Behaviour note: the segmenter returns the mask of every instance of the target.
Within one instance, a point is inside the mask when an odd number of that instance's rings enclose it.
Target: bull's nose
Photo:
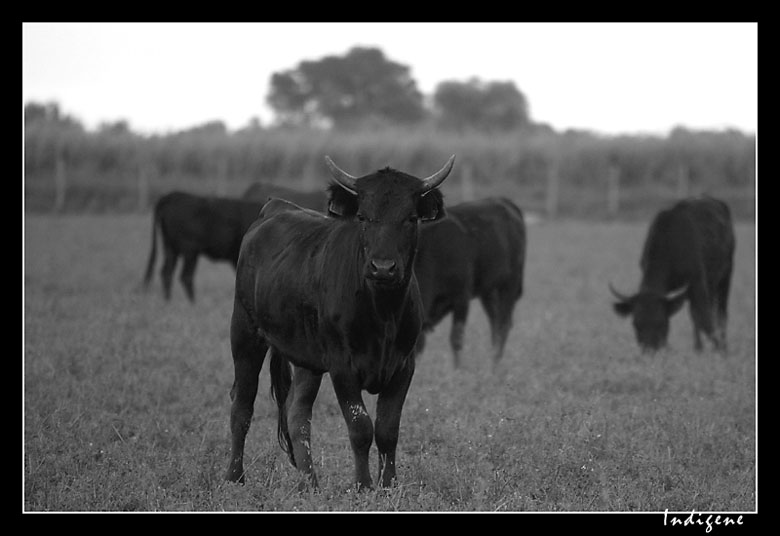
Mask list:
[[[387,279],[395,277],[396,273],[396,262],[392,260],[378,259],[374,259],[370,261],[371,276],[378,278],[387,278]]]

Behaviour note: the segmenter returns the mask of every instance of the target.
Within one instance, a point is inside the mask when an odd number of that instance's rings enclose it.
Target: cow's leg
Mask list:
[[[422,330],[419,335],[415,347],[415,355],[420,356],[424,351],[425,346],[426,342],[427,331]]]
[[[698,282],[691,285],[688,292],[689,296],[689,310],[693,326],[694,342],[694,348],[697,352],[703,350],[701,331],[711,339],[713,336],[713,312],[712,301],[703,282]]]
[[[421,355],[424,351],[426,340],[426,336],[425,332],[421,331],[418,337],[415,347],[415,353],[417,356]]]
[[[396,477],[396,450],[398,439],[402,409],[414,372],[414,360],[410,359],[406,367],[396,372],[389,384],[384,388],[377,398],[375,432],[376,442],[379,454],[379,474],[378,479],[384,487],[390,486]]]
[[[373,439],[373,424],[362,399],[361,387],[354,375],[350,373],[335,373],[331,372],[333,386],[344,418],[348,429],[349,438],[353,453],[355,468],[355,482],[359,488],[372,488],[372,482],[369,471],[368,455]]]
[[[191,302],[195,302],[193,279],[198,257],[197,252],[188,252],[183,255],[183,267],[180,276],[180,280],[185,290],[187,296]]]
[[[716,306],[717,328],[718,341],[717,345],[724,354],[727,352],[727,331],[728,309],[728,303],[731,279],[732,272],[732,268],[730,265],[719,283],[716,290]]]
[[[226,475],[226,480],[243,483],[245,479],[243,464],[243,459],[245,440],[251,421],[254,402],[258,387],[258,377],[264,361],[268,346],[256,333],[244,308],[236,301],[231,322],[230,334],[235,376],[230,395],[232,401],[230,419],[231,439],[231,454]]]
[[[469,301],[468,297],[463,297],[455,303],[453,310],[452,324],[450,336],[450,341],[453,353],[454,368],[459,368],[461,363],[461,358],[466,321],[469,309]]]
[[[491,333],[491,342],[495,357],[495,351],[499,337],[500,311],[499,312],[500,302],[499,304],[500,299],[497,291],[494,289],[480,296],[480,300],[489,322]]]
[[[692,323],[694,346],[694,350],[698,352],[702,351],[703,347],[701,335],[701,330],[698,319],[701,315],[695,312],[695,308],[692,300],[689,304],[689,311]]]
[[[496,326],[496,332],[493,338],[493,360],[494,366],[499,362],[503,355],[509,332],[512,326],[512,313],[511,309]]]
[[[288,431],[296,467],[307,477],[307,481],[316,487],[318,483],[313,467],[311,451],[311,424],[312,410],[322,379],[322,375],[300,367],[293,366],[293,371],[291,388],[287,398],[287,419]],[[305,482],[301,482],[301,488],[305,488]]]
[[[488,295],[483,297],[481,301],[489,319],[491,331],[491,338],[493,353],[493,364],[496,365],[501,358],[503,354],[507,338],[512,326],[512,319],[515,302],[514,296],[518,293],[511,289],[500,287],[491,291]]]
[[[164,261],[161,268],[161,277],[164,296],[166,300],[170,300],[173,275],[178,259],[178,253],[174,248],[167,244],[164,244]]]

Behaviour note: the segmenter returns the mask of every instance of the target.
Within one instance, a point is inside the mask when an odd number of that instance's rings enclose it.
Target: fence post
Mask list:
[[[66,187],[66,176],[65,161],[62,153],[58,151],[56,159],[55,180],[55,196],[54,211],[59,212],[63,211],[65,205]]]
[[[677,197],[681,199],[687,197],[689,194],[689,170],[687,166],[681,163],[678,168],[677,196]]]
[[[558,212],[559,192],[559,184],[560,180],[557,160],[551,160],[549,163],[547,177],[546,204],[546,213],[549,218],[555,218]]]
[[[137,183],[138,191],[138,206],[137,208],[139,212],[144,212],[148,205],[149,194],[148,173],[148,167],[143,162],[139,162],[138,167]]]
[[[620,177],[620,170],[618,166],[612,163],[609,167],[607,174],[608,185],[607,200],[608,215],[611,217],[615,217],[619,211],[620,193],[619,189]]]
[[[227,182],[228,180],[227,175],[228,165],[227,158],[223,156],[218,161],[217,179],[217,183],[216,188],[218,196],[225,196],[227,192]]]
[[[317,189],[317,184],[318,166],[316,157],[312,157],[308,159],[307,165],[304,168],[305,170],[301,179],[301,186],[304,191],[308,191]]]
[[[461,193],[462,201],[470,201],[474,199],[473,188],[473,171],[471,165],[466,165],[462,167],[461,180]]]

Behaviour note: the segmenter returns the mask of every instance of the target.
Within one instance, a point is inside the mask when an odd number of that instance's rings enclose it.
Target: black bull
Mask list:
[[[245,232],[257,217],[263,205],[271,197],[284,198],[304,207],[320,210],[326,210],[327,196],[325,191],[302,192],[282,186],[257,181],[248,188],[242,199],[195,195],[183,192],[172,192],[160,198],[154,207],[151,250],[144,279],[144,287],[148,288],[152,277],[157,252],[156,237],[159,232],[164,254],[161,272],[164,296],[170,300],[173,275],[179,258],[183,256],[183,267],[179,277],[189,299],[195,301],[194,277],[198,256],[203,255],[214,261],[228,261],[235,267],[237,263],[241,241]]]
[[[179,257],[184,257],[180,279],[189,299],[194,302],[194,274],[199,254],[217,261],[229,261],[235,268],[243,235],[258,215],[264,202],[197,195],[175,191],[161,197],[155,205],[153,215],[151,251],[144,278],[144,287],[148,288],[152,277],[157,251],[156,237],[159,232],[164,254],[161,272],[164,296],[170,299],[173,274]]]
[[[694,335],[694,349],[702,350],[701,331],[711,340],[716,350],[725,352],[727,345],[726,331],[728,300],[735,246],[735,235],[729,208],[724,202],[707,196],[683,200],[657,214],[651,223],[640,260],[642,275],[639,291],[630,297],[610,288],[619,301],[613,305],[616,313],[622,316],[632,316],[636,338],[643,351],[655,351],[666,345],[670,318],[688,300]]]
[[[480,200],[458,204],[447,209],[447,218],[421,229],[415,268],[425,313],[424,332],[429,332],[451,312],[453,316],[450,338],[455,366],[459,366],[470,300],[477,298],[481,301],[490,323],[494,364],[501,358],[512,323],[513,308],[522,295],[526,244],[526,232],[522,210],[507,198],[487,198]],[[318,210],[327,210],[327,196],[324,190],[300,191],[267,182],[255,182],[245,192],[242,198],[265,201],[270,198],[285,199],[303,207]],[[424,350],[425,334],[419,337],[417,354]]]
[[[421,233],[415,269],[426,314],[424,332],[429,331],[449,313],[453,314],[450,338],[455,366],[459,366],[465,325],[471,299],[479,298],[488,317],[491,328],[494,366],[501,357],[512,322],[513,310],[523,291],[523,280],[526,246],[526,231],[522,211],[507,198],[488,198],[482,200],[458,204],[447,208],[447,218],[424,228]],[[418,354],[424,347],[425,335],[421,334],[418,343]]]
[[[312,408],[324,373],[328,372],[346,424],[354,458],[357,487],[371,487],[368,454],[374,438],[379,452],[379,478],[383,486],[390,485],[396,476],[395,456],[402,408],[413,375],[415,346],[424,317],[413,266],[420,226],[445,215],[439,186],[452,169],[454,155],[441,170],[425,180],[388,168],[360,178],[351,177],[325,158],[335,182],[329,189],[329,217],[277,199],[264,206],[261,218],[248,230],[243,241],[237,267],[234,305],[230,333],[235,375],[231,393],[231,418],[232,450],[226,477],[230,481],[244,481],[243,452],[258,387],[258,377],[269,347],[271,385],[278,407],[278,433],[281,446],[307,482],[317,486],[310,445]],[[377,394],[375,422],[367,414],[361,391]]]

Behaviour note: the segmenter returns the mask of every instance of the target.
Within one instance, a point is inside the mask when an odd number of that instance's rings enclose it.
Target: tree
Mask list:
[[[434,106],[438,123],[444,128],[460,130],[473,129],[488,131],[506,131],[531,127],[527,100],[511,81],[503,82],[483,82],[477,78],[472,78],[466,82],[444,81],[437,86],[434,96]]]
[[[228,130],[224,122],[220,120],[212,120],[186,129],[179,132],[180,135],[194,136],[213,137],[223,136],[227,135]]]
[[[368,121],[395,123],[411,123],[419,121],[425,116],[422,95],[411,76],[409,67],[389,60],[376,48],[354,47],[344,56],[328,56],[316,61],[302,61],[295,69],[272,74],[271,88],[267,101],[277,115],[278,121],[283,124],[314,126],[352,127]]]
[[[67,114],[62,113],[58,103],[54,102],[42,103],[30,102],[25,105],[24,112],[24,116],[25,128],[35,124],[51,126],[58,128],[72,129],[83,131],[83,125],[75,118]]]
[[[132,133],[129,122],[126,120],[120,120],[113,122],[101,122],[98,126],[97,130],[99,134],[120,135],[131,135]]]

